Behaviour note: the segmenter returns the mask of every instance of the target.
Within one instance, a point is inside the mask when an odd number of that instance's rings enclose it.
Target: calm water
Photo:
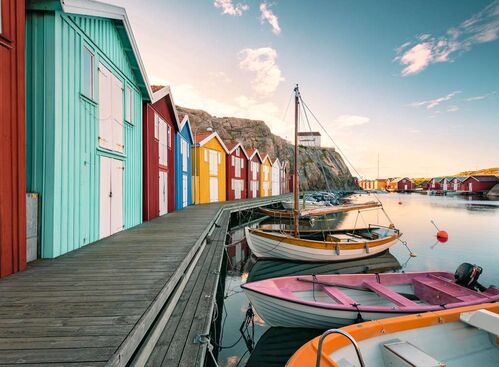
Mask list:
[[[499,201],[474,200],[461,197],[451,197],[429,196],[418,194],[381,194],[377,195],[383,203],[385,210],[398,228],[403,232],[403,238],[417,257],[410,257],[407,249],[401,244],[394,245],[389,252],[380,256],[360,261],[353,261],[337,264],[304,264],[279,261],[255,261],[244,241],[237,245],[229,248],[229,270],[226,278],[224,308],[221,316],[222,332],[221,348],[217,364],[228,367],[243,366],[283,366],[295,350],[308,340],[321,333],[321,330],[270,328],[255,314],[254,325],[243,326],[244,335],[240,332],[240,328],[245,319],[249,301],[239,287],[243,282],[295,274],[345,273],[368,272],[441,270],[453,272],[463,262],[474,263],[485,268],[479,281],[484,285],[495,284],[499,286]],[[362,213],[362,217],[353,212],[326,222],[315,222],[315,226],[353,227],[357,219],[357,227],[372,223],[389,224],[382,212],[376,210]],[[433,219],[439,227],[449,233],[449,240],[445,243],[439,243],[435,238],[436,230],[429,221]],[[235,230],[233,234],[233,242],[243,237],[242,230]],[[354,201],[365,201],[370,199],[365,195],[353,197]]]

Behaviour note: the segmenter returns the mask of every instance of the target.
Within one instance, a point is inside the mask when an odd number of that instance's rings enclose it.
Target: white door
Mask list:
[[[472,187],[472,183],[470,182],[468,185],[468,191],[472,192],[473,191]]]
[[[183,183],[182,181],[183,189],[183,207],[185,207],[187,206],[188,194],[188,185],[187,176],[185,173],[183,176]]]
[[[210,202],[218,202],[218,178],[216,177],[210,177]]]
[[[113,159],[106,157],[100,157],[101,170],[100,179],[100,238],[107,237],[123,229],[123,161]]]
[[[241,199],[242,185],[243,181],[241,180],[234,180],[233,184],[234,186],[235,199]]]
[[[111,174],[111,214],[110,212],[111,220],[111,234],[121,231],[123,228],[123,162],[119,160],[112,159],[111,166],[112,173]]]
[[[408,190],[408,186],[406,183],[404,186],[404,190],[407,191]]]
[[[111,163],[112,159],[105,157],[101,157],[100,160],[100,238],[107,237],[111,235],[111,169]]]
[[[254,181],[253,184],[253,198],[256,198],[257,196],[258,185],[258,181]]]
[[[167,186],[168,180],[168,176],[167,172],[160,171],[159,176],[159,214],[162,215],[166,214],[168,211],[168,190]]]
[[[123,135],[123,83],[104,66],[100,63],[99,68],[99,137],[98,141],[100,146],[104,148],[120,152],[124,152]]]

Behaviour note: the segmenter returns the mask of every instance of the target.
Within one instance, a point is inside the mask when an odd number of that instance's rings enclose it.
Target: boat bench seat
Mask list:
[[[384,298],[389,300],[399,306],[404,307],[413,307],[418,306],[418,304],[395,292],[379,283],[375,281],[363,281],[363,285],[373,291],[380,296]]]
[[[487,310],[482,309],[476,311],[468,312],[464,312],[460,314],[460,320],[465,323],[472,326],[483,330],[496,336],[499,336],[499,314],[494,313]]]
[[[408,342],[397,339],[395,339],[381,346],[383,355],[384,365],[387,367],[444,367],[447,365],[439,361],[430,355]]]
[[[415,278],[413,282],[438,291],[456,299],[463,302],[475,300],[481,298],[487,299],[487,297],[480,294],[464,287],[456,284],[451,281],[448,281],[437,276],[431,274],[425,277]]]
[[[337,288],[332,286],[327,286],[323,285],[322,288],[324,292],[325,293],[330,297],[337,301],[338,303],[346,305],[351,305],[356,303],[355,300],[354,300]]]

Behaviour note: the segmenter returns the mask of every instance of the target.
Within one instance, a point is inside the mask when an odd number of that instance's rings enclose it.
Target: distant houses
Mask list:
[[[435,177],[428,180],[424,180],[416,185],[415,181],[408,177],[404,177],[384,179],[373,179],[375,180],[363,179],[358,181],[359,187],[365,190],[383,190],[397,192],[408,192],[417,191],[426,192],[434,194],[444,194],[448,193],[463,194],[480,194],[485,193],[493,188],[499,181],[499,177],[492,175],[474,175],[463,177],[464,176]]]

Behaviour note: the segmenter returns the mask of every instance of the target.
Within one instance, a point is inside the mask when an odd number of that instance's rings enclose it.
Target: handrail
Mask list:
[[[322,349],[322,345],[326,337],[332,334],[338,334],[342,335],[348,339],[353,345],[360,363],[360,367],[366,367],[360,351],[358,344],[352,336],[348,333],[340,329],[329,329],[322,334],[319,339],[319,340],[316,363],[316,367],[320,367],[321,361]]]

